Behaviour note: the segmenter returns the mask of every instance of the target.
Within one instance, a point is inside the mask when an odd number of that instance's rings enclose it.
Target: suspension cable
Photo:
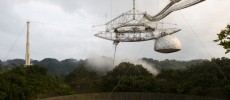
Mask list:
[[[115,62],[116,56],[117,46],[119,42],[115,42],[114,40],[115,51],[114,49],[114,53],[113,64],[113,68],[115,66]]]
[[[116,89],[124,78],[127,74],[131,68],[131,66],[128,67],[128,68],[122,76],[121,78],[113,89],[107,97],[106,100],[110,100],[109,99],[115,91]],[[136,60],[137,58],[141,53],[143,51],[143,47],[144,49],[146,45],[146,42],[142,47],[142,49],[141,47],[135,58]],[[116,49],[117,45],[115,44],[116,42],[114,42],[115,47],[114,58],[113,64],[114,66],[115,59]],[[119,43],[117,43],[117,44],[118,44]]]
[[[200,38],[194,30],[188,21],[183,14],[183,13],[180,12],[181,15],[188,26],[192,32],[194,35],[195,33],[195,35],[199,41],[202,47],[207,51],[208,55],[212,58],[212,56],[210,52],[201,40]],[[216,61],[213,60],[213,61],[215,65],[216,68],[217,66],[217,68],[220,72],[226,81],[230,84],[230,82],[226,76],[223,72],[220,67],[216,62]]]
[[[19,38],[23,33],[24,29],[25,31],[26,25],[26,23],[19,32],[19,33],[16,37],[16,38],[13,42],[9,49],[8,48],[7,52],[5,56],[6,61],[10,55],[11,52],[17,43],[19,39]]]

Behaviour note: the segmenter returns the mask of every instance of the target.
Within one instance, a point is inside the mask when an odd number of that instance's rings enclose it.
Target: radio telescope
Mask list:
[[[143,12],[136,10],[135,5],[135,0],[133,0],[133,9],[130,10],[126,12],[106,23],[105,24],[106,27],[104,31],[101,31],[94,35],[100,38],[109,40],[113,41],[115,46],[117,46],[119,42],[139,42],[143,41],[156,40],[154,48],[156,52],[165,53],[169,53],[176,52],[180,50],[181,50],[181,44],[178,38],[174,36],[170,35],[178,32],[182,29],[180,29],[173,27],[168,28],[160,27],[160,24],[165,24],[163,23],[158,22],[163,19],[171,13],[175,11],[179,10],[195,5],[204,1],[206,0],[170,0],[170,3],[160,11],[160,12],[153,16],[150,15],[145,12]]]

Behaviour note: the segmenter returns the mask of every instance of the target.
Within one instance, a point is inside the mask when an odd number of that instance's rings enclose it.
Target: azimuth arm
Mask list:
[[[195,5],[204,1],[206,0],[171,0],[171,1],[164,9],[154,16],[151,16],[147,14],[144,15],[144,17],[150,21],[159,21],[166,17],[167,16],[171,13],[178,10],[184,9],[191,6]]]

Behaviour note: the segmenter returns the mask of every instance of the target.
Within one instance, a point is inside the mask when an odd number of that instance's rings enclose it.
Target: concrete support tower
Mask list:
[[[30,62],[30,34],[29,30],[30,22],[27,22],[27,34],[26,47],[25,61],[25,66],[27,66],[31,65]]]

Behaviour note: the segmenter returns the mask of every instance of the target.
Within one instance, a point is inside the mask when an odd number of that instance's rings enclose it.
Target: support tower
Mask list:
[[[27,66],[31,65],[30,62],[30,34],[29,29],[30,23],[28,20],[27,25],[27,36],[26,40],[27,38],[26,43],[26,48],[25,61],[25,66]]]

